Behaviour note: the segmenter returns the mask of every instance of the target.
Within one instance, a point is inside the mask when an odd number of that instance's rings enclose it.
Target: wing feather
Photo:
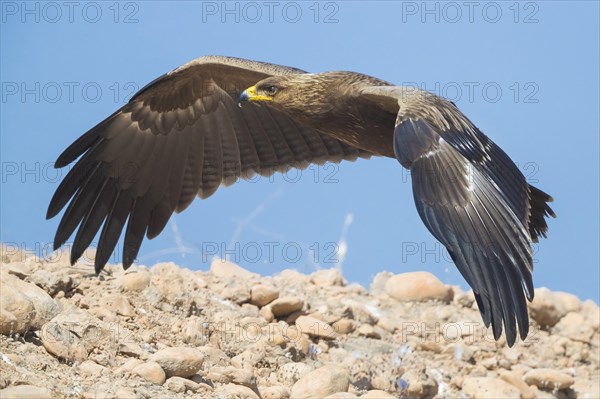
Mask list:
[[[54,217],[66,206],[56,233],[54,244],[58,249],[77,229],[70,261],[75,262],[100,231],[95,269],[98,273],[109,258],[125,228],[123,262],[125,268],[129,267],[137,255],[144,237],[153,238],[163,230],[172,213],[184,210],[196,196],[207,198],[222,185],[227,185],[256,173],[266,176],[292,167],[303,168],[310,163],[338,162],[343,159],[353,160],[370,155],[297,123],[279,111],[251,104],[237,108],[237,98],[242,90],[269,76],[304,73],[294,68],[227,57],[203,57],[165,74],[144,87],[125,105],[71,144],[57,159],[55,167],[62,167],[76,160],[76,164],[59,186],[50,203],[47,213],[48,218]]]

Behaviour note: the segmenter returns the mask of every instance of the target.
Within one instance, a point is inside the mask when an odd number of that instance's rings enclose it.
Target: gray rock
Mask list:
[[[281,297],[277,299],[270,303],[270,307],[273,314],[277,317],[285,316],[302,309],[304,305],[304,301],[297,297],[285,296],[287,297]]]
[[[488,377],[468,377],[463,382],[462,389],[470,398],[477,399],[512,399],[520,397],[520,392],[516,387],[500,379]]]
[[[166,380],[166,376],[165,372],[161,366],[157,362],[151,361],[139,365],[133,368],[132,372],[137,375],[150,382],[158,385],[162,385]]]
[[[202,366],[204,360],[204,356],[201,352],[194,348],[184,347],[173,347],[160,350],[149,357],[149,361],[157,362],[162,367],[166,374],[167,378],[174,376],[183,377],[189,377],[195,374]]]
[[[87,359],[88,353],[83,343],[82,343],[77,335],[65,328],[61,324],[54,322],[49,322],[43,326],[41,332],[41,340],[44,347],[48,352],[58,357],[66,360],[70,362],[80,361],[81,362]]]
[[[324,397],[339,392],[347,392],[349,385],[349,371],[338,365],[331,364],[319,368],[307,374],[294,384],[291,391],[291,397],[295,399],[318,397]]]
[[[4,389],[0,390],[0,398],[5,399],[52,399],[53,397],[52,392],[46,388],[30,385],[13,385],[15,386],[10,386]]]
[[[529,385],[534,385],[541,389],[549,390],[560,389],[565,389],[571,387],[575,382],[574,378],[570,375],[556,370],[545,368],[541,368],[537,369],[532,369],[525,374],[524,379]]]

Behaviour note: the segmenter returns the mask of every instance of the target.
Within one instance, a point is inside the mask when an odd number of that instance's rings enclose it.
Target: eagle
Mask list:
[[[424,225],[446,248],[459,271],[472,289],[485,326],[490,326],[497,341],[505,330],[507,345],[513,346],[518,335],[524,341],[529,331],[527,304],[534,297],[531,243],[547,233],[547,216],[556,217],[548,203],[554,199],[529,183],[508,155],[481,131],[449,100],[416,88],[397,86],[380,79],[355,72],[308,73],[296,68],[232,57],[206,56],[194,60],[159,77],[137,92],[130,101],[68,146],[55,162],[56,169],[77,161],[52,195],[46,218],[53,218],[66,206],[55,235],[54,248],[59,249],[76,230],[69,261],[74,264],[100,231],[94,270],[99,274],[113,251],[124,229],[122,266],[126,269],[134,262],[145,235],[149,240],[159,235],[174,212],[183,212],[197,196],[203,199],[212,195],[218,188],[257,175],[267,176],[293,168],[302,169],[311,164],[337,163],[378,156],[393,158],[410,171],[415,205]]]

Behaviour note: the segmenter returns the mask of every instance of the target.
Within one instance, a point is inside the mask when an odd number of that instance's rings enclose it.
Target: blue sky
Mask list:
[[[571,292],[598,301],[599,293],[599,16],[598,2],[391,2],[220,2],[172,2],[160,1],[52,3],[3,1],[1,28],[1,193],[0,240],[47,255],[59,219],[45,220],[46,207],[65,170],[54,171],[52,163],[67,145],[121,106],[135,90],[160,75],[198,56],[214,54],[235,56],[294,66],[310,71],[351,70],[373,75],[397,84],[415,85],[451,98],[467,116],[508,153],[531,182],[554,196],[557,219],[550,221],[549,238],[535,247],[534,285]],[[321,167],[238,184],[219,191],[206,201],[197,200],[183,213],[175,216],[158,238],[144,242],[139,258],[143,265],[167,260],[195,269],[207,269],[213,256],[223,255],[258,273],[270,274],[289,267],[308,273],[320,267],[342,266],[346,279],[368,286],[376,272],[428,270],[447,283],[468,288],[439,243],[427,231],[415,211],[409,175],[394,159],[374,159]],[[346,248],[345,259],[339,254],[340,242]]]

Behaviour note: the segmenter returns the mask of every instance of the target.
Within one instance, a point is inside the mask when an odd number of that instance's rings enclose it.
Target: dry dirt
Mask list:
[[[483,326],[471,293],[444,285],[428,273],[393,274],[385,272],[378,274],[369,288],[346,283],[338,270],[321,270],[307,276],[289,269],[273,277],[261,277],[228,262],[215,261],[209,271],[191,271],[167,262],[148,268],[135,265],[125,273],[120,266],[110,266],[97,278],[88,265],[69,266],[66,257],[43,263],[28,254],[2,254],[1,272],[0,397],[47,398],[291,398],[318,397],[343,398],[600,398],[600,310],[593,301],[582,301],[569,294],[537,289],[535,302],[530,306],[531,332],[527,340],[508,349],[503,338],[497,343]]]

